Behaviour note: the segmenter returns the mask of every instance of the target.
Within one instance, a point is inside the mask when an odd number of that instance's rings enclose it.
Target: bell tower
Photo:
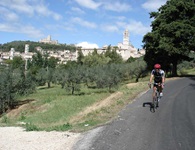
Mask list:
[[[126,29],[123,34],[123,45],[129,46],[127,45],[131,44],[129,42],[129,31]]]

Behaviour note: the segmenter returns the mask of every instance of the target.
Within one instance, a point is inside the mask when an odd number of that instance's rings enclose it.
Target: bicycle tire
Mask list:
[[[152,107],[153,112],[155,112],[155,111],[157,108],[157,97],[155,96],[153,100]]]

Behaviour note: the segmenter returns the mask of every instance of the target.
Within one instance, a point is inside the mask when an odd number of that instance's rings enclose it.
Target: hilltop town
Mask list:
[[[143,56],[145,54],[145,50],[143,49],[139,50],[134,47],[130,42],[129,38],[130,38],[128,29],[127,31],[126,29],[123,34],[123,42],[117,44],[119,45],[115,46],[111,46],[112,51],[114,49],[115,49],[117,53],[121,55],[124,61],[131,57],[136,58]],[[51,51],[47,52],[49,56],[49,57],[53,57],[58,59],[59,61],[59,63],[66,64],[67,61],[76,61],[78,56],[78,49],[82,49],[81,50],[84,56],[86,56],[94,51],[95,48],[89,48],[77,47],[77,51],[73,52],[69,50],[60,51]],[[25,48],[23,53],[17,52],[16,53],[15,48],[11,48],[9,52],[1,52],[0,57],[0,62],[1,62],[8,59],[12,60],[14,58],[12,57],[18,56],[22,57],[25,60],[32,59],[32,56],[36,53],[30,52],[29,51],[29,44],[25,44]],[[40,40],[39,42],[42,43],[55,44],[59,44],[57,40],[52,40],[50,34],[48,37]],[[104,53],[105,53],[108,47],[107,45],[106,45],[101,48],[96,48],[96,49],[99,54]],[[45,49],[44,51],[41,47],[36,47],[36,50],[43,54],[45,53]]]

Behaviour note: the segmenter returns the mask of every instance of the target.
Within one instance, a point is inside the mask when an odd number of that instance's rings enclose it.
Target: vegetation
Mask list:
[[[178,75],[187,75],[189,70],[191,75],[195,75],[195,52],[195,41],[194,37],[195,33],[195,4],[190,0],[170,0],[156,12],[150,14],[154,20],[152,23],[152,31],[144,36],[143,40],[146,51],[146,56],[136,59],[130,57],[125,63],[119,54],[109,46],[105,54],[98,54],[95,48],[94,52],[85,57],[79,49],[78,61],[70,61],[65,64],[58,64],[58,60],[53,57],[49,58],[47,53],[43,55],[37,51],[30,62],[24,62],[21,57],[14,57],[13,60],[8,60],[2,65],[0,65],[0,111],[1,117],[0,122],[4,125],[14,124],[15,125],[19,122],[25,124],[26,129],[30,131],[35,130],[85,130],[106,122],[115,116],[118,112],[124,106],[139,93],[143,91],[147,88],[146,84],[148,81],[148,69],[152,68],[154,63],[160,63],[167,72],[167,76]],[[17,51],[24,50],[24,44],[29,43],[33,52],[38,45],[47,51],[52,49],[59,50],[69,49],[74,52],[75,48],[73,45],[54,45],[46,44],[40,45],[40,43],[27,41],[13,42],[1,45],[1,48],[9,51],[11,47],[15,47]],[[33,101],[17,115],[12,118],[5,114],[10,110],[30,101]],[[87,112],[87,108],[91,107],[107,97],[108,103],[91,111]],[[132,87],[126,84],[130,82],[135,82]],[[113,92],[115,97],[108,98]]]
[[[177,66],[181,61],[185,60],[189,61],[189,53],[195,50],[195,12],[195,3],[191,0],[170,0],[164,5],[159,8],[158,12],[151,12],[149,16],[155,20],[151,23],[152,31],[145,35],[143,39],[144,45],[145,50],[146,48],[146,54],[144,58],[147,63],[149,68],[151,69],[155,63],[160,63],[165,69],[169,70],[172,64],[172,75],[175,76],[177,75]]]
[[[84,131],[93,128],[93,127],[104,123],[108,121],[116,115],[120,109],[121,109],[132,100],[134,99],[136,95],[147,88],[147,84],[145,81],[137,83],[133,86],[122,85],[117,89],[117,93],[120,94],[110,98],[108,103],[98,108],[92,107],[92,111],[87,112],[86,110],[87,108],[99,103],[113,93],[109,93],[107,89],[88,88],[84,85],[82,85],[81,92],[82,94],[71,95],[63,89],[56,85],[53,85],[52,88],[47,88],[46,86],[42,86],[37,88],[37,92],[26,96],[18,97],[20,100],[33,99],[35,100],[24,107],[23,107],[14,115],[9,114],[9,116],[5,115],[0,120],[1,126],[6,125],[20,125],[24,127],[29,131],[36,130],[48,130],[46,131],[54,130],[58,130],[62,131],[66,130],[79,131]]]
[[[34,52],[36,51],[36,47],[40,47],[45,50],[69,50],[74,52],[75,50],[76,52],[76,46],[73,44],[68,45],[66,44],[58,44],[60,45],[48,44],[42,43],[30,41],[14,41],[12,42],[7,43],[3,44],[0,44],[0,50],[2,50],[6,52],[10,51],[11,48],[15,48],[15,51],[21,52],[22,53],[23,52],[25,48],[25,44],[29,44],[29,50],[30,52]]]

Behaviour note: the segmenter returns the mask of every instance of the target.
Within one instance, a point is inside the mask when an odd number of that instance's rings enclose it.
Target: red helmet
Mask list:
[[[156,69],[160,69],[161,67],[161,65],[159,64],[155,64],[154,67]]]

